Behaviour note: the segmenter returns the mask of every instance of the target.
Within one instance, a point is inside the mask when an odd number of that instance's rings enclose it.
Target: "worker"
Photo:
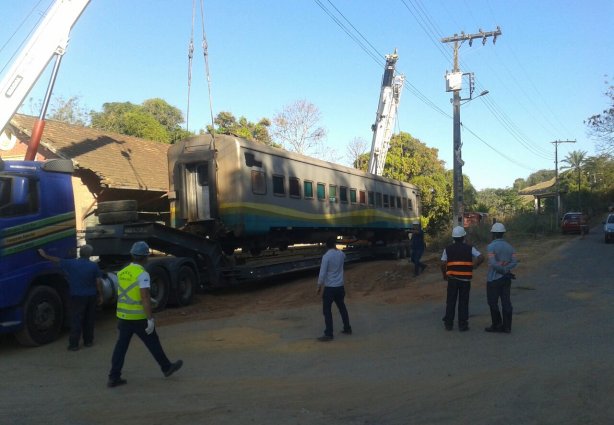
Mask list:
[[[511,280],[516,278],[511,271],[517,266],[518,262],[514,248],[508,242],[502,239],[507,229],[502,223],[496,222],[491,226],[492,242],[487,246],[488,260],[487,289],[487,299],[491,314],[491,326],[484,329],[487,332],[496,332],[511,333],[512,317],[513,308],[511,302],[510,289],[511,291]],[[499,298],[501,302],[502,315],[499,308]]]
[[[455,226],[452,232],[453,243],[444,249],[441,259],[441,267],[443,279],[447,281],[447,288],[446,311],[443,321],[446,330],[452,330],[455,314],[456,305],[458,299],[458,323],[459,331],[469,331],[468,320],[469,299],[473,269],[477,268],[483,261],[483,257],[475,247],[465,243],[466,232],[462,226]]]
[[[102,274],[97,264],[89,260],[93,252],[93,246],[85,244],[79,247],[79,259],[62,259],[58,257],[49,255],[42,249],[38,250],[39,256],[59,264],[60,269],[66,274],[69,286],[69,299],[70,329],[68,351],[78,351],[82,335],[85,348],[93,346],[96,309],[96,305],[103,303],[102,290]]]
[[[325,287],[322,295],[323,307],[323,313],[325,320],[325,328],[324,335],[318,338],[319,341],[325,342],[333,340],[333,329],[332,306],[334,301],[340,313],[343,324],[342,334],[352,335],[352,329],[350,325],[348,312],[344,300],[345,296],[344,281],[344,268],[345,254],[336,248],[336,237],[331,237],[326,242],[327,251],[322,258],[318,280],[316,294],[320,295],[322,287]]]
[[[421,258],[424,253],[426,245],[424,239],[424,233],[419,222],[414,222],[412,228],[410,261],[414,264],[414,276],[418,276],[427,266],[427,265],[421,262]]]
[[[132,263],[118,272],[118,292],[117,311],[119,335],[112,356],[112,364],[107,383],[107,387],[115,387],[128,383],[121,376],[122,369],[131,338],[135,334],[140,338],[158,363],[165,377],[168,377],[181,368],[183,364],[182,360],[171,363],[164,352],[155,328],[155,323],[152,314],[152,308],[150,290],[150,275],[144,268],[151,250],[146,242],[139,241],[134,243],[130,251]]]

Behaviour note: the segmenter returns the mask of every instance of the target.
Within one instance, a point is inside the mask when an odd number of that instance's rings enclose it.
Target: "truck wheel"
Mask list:
[[[152,306],[154,311],[160,311],[164,309],[167,303],[170,285],[170,278],[167,272],[164,268],[158,266],[153,268],[149,271],[150,275],[150,294],[154,305]]]
[[[19,343],[26,346],[36,346],[50,343],[58,338],[62,327],[64,312],[61,298],[55,289],[47,286],[35,286],[30,291],[23,306],[24,316],[24,325],[22,329],[16,333],[16,337]]]
[[[191,267],[184,265],[179,269],[176,286],[173,292],[173,297],[174,304],[181,306],[189,305],[191,302],[198,283],[197,280],[197,275]]]
[[[103,213],[115,212],[128,211],[137,211],[137,200],[119,200],[117,201],[113,201],[99,202],[97,206],[97,210],[98,214]]]
[[[135,211],[121,211],[119,212],[114,212],[98,213],[98,219],[100,224],[112,224],[130,222],[134,222],[138,221],[138,213]]]

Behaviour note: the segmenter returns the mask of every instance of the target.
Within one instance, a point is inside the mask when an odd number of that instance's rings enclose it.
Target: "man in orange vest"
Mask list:
[[[468,323],[468,314],[469,298],[471,283],[473,269],[477,268],[483,261],[483,257],[476,248],[464,242],[466,232],[462,226],[456,226],[453,230],[452,235],[454,242],[444,249],[441,259],[442,263],[441,267],[443,279],[448,281],[447,288],[446,313],[443,319],[446,330],[452,330],[455,314],[456,304],[458,298],[458,319],[459,331],[465,331],[469,330]]]
[[[112,387],[127,384],[126,380],[121,377],[121,373],[131,338],[135,334],[140,338],[158,363],[165,377],[168,377],[181,368],[183,361],[181,360],[171,363],[164,352],[155,329],[155,324],[152,314],[152,310],[150,290],[150,276],[144,267],[149,255],[149,246],[144,241],[134,242],[131,250],[132,262],[118,273],[118,290],[117,311],[119,335],[112,356],[112,366],[109,374],[107,386]]]

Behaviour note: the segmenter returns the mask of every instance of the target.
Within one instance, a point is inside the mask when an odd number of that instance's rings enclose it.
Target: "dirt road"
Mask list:
[[[0,424],[129,424],[133,425],[172,424],[314,424],[611,424],[614,417],[614,327],[612,319],[614,304],[612,245],[604,245],[601,234],[593,233],[582,239],[576,236],[557,237],[549,241],[532,241],[518,249],[522,263],[511,295],[515,310],[513,334],[496,336],[482,331],[489,321],[484,285],[485,267],[479,269],[471,290],[470,332],[445,332],[442,323],[445,283],[441,280],[436,253],[431,254],[425,274],[415,279],[406,260],[351,264],[347,269],[348,304],[354,335],[337,334],[330,344],[314,340],[322,333],[323,321],[312,275],[265,287],[200,296],[195,305],[158,314],[159,335],[170,359],[183,358],[184,369],[165,379],[138,339],[132,342],[123,373],[129,384],[112,390],[105,387],[115,333],[112,311],[106,311],[98,321],[95,347],[67,353],[65,339],[37,349],[23,349],[7,338],[0,340]],[[340,321],[335,314],[336,329]]]

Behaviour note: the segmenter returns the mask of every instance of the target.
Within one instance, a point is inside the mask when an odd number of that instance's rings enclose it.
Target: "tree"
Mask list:
[[[575,170],[577,173],[578,203],[578,207],[580,210],[581,204],[580,198],[581,188],[581,183],[582,167],[584,163],[586,156],[587,151],[571,151],[561,162],[568,164],[569,165],[562,166],[561,169],[568,169],[571,171]]]
[[[609,106],[601,112],[603,113],[593,115],[583,122],[588,126],[588,132],[590,136],[598,140],[597,147],[605,153],[614,153],[614,86],[610,85],[606,79],[607,91],[603,94],[609,99]]]
[[[302,154],[309,155],[317,154],[321,149],[322,142],[326,135],[326,130],[319,126],[321,115],[319,109],[314,105],[306,100],[299,100],[291,104],[284,106],[283,110],[273,117],[273,126],[272,135],[274,140],[279,143],[286,149]]]
[[[166,143],[172,143],[193,134],[179,126],[184,120],[182,112],[162,99],[158,98],[145,100],[142,105],[136,105],[129,102],[115,102],[103,104],[103,112],[90,112],[92,127],[104,130]]]
[[[73,96],[66,99],[62,96],[52,97],[48,110],[47,118],[53,120],[59,121],[74,125],[87,126],[90,120],[90,116],[87,108],[81,105],[81,96]],[[39,116],[42,105],[42,100],[34,101],[34,98],[29,98],[28,105],[29,103],[30,114]]]
[[[368,143],[365,139],[360,137],[356,137],[349,142],[347,146],[347,157],[349,161],[355,168],[365,170],[368,165],[368,156],[366,157],[367,163],[363,164],[365,155],[368,150]]]
[[[438,149],[428,147],[418,139],[413,138],[409,133],[401,132],[391,138],[390,144],[384,168],[384,176],[398,180],[411,182],[413,178],[422,175],[432,175],[445,172],[444,163],[438,157]]]
[[[244,138],[248,140],[261,142],[262,143],[271,146],[280,147],[272,141],[268,129],[271,124],[267,118],[263,118],[257,123],[250,122],[245,117],[241,116],[238,121],[232,113],[228,112],[221,112],[214,118],[214,123],[217,127],[214,132],[221,134],[226,134]],[[211,133],[211,126],[207,126],[207,131]]]

